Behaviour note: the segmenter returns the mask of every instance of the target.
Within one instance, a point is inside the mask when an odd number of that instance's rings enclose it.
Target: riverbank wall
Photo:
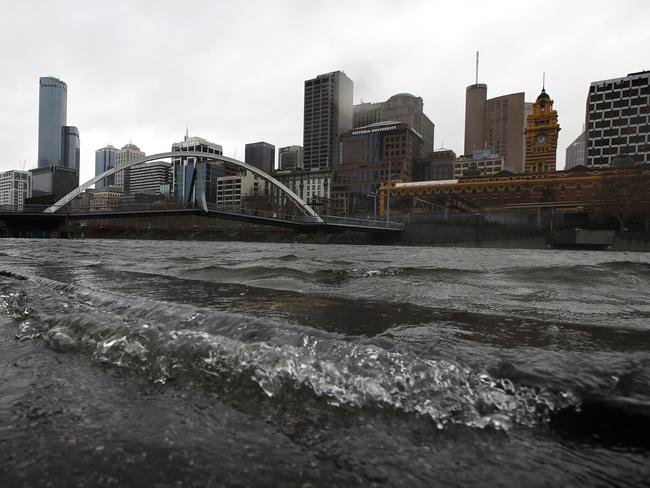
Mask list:
[[[363,244],[487,248],[507,248],[540,249],[549,248],[547,237],[548,230],[541,230],[527,222],[505,223],[484,220],[471,215],[446,219],[436,216],[399,216],[406,227],[400,235],[376,234],[350,231],[335,233],[320,232],[308,233],[282,227],[269,226],[200,216],[176,217],[133,217],[126,219],[72,220],[62,230],[12,233],[6,229],[0,229],[0,237],[79,238],[146,239],[153,240],[194,240],[307,243],[330,244]],[[608,250],[623,251],[650,252],[650,233],[629,233],[618,233]]]

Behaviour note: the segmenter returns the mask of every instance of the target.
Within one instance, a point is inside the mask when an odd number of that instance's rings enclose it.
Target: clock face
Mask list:
[[[543,144],[545,143],[547,139],[546,134],[542,133],[540,133],[536,136],[536,140],[537,144]]]

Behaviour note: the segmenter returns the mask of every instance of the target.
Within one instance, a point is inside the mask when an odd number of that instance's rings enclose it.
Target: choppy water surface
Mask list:
[[[373,486],[646,486],[650,478],[650,255],[642,254],[509,250],[188,242],[0,240],[0,486]]]

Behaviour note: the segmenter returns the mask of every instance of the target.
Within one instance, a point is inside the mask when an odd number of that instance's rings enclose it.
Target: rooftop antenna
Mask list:
[[[545,72],[543,72],[543,87],[542,91],[545,91]]]
[[[475,84],[478,84],[478,79],[479,61],[479,51],[477,51],[476,54],[476,79]]]
[[[185,141],[187,141],[189,137],[188,121],[187,123],[186,121],[186,128]]]

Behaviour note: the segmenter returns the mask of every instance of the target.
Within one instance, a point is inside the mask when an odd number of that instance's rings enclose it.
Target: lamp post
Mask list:
[[[372,197],[373,199],[373,217],[375,221],[377,217],[377,193],[375,190],[375,192],[368,194],[367,197]]]
[[[386,221],[389,222],[390,220],[390,202],[391,180],[391,172],[392,174],[391,165],[391,159],[389,159],[388,164],[389,162],[388,171],[388,187],[387,200]]]

